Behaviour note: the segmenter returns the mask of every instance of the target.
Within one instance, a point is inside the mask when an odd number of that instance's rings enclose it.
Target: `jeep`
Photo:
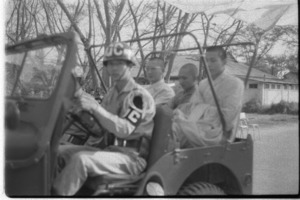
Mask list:
[[[44,36],[6,47],[6,75],[5,146],[5,192],[9,197],[28,196],[51,196],[51,185],[55,175],[57,151],[60,140],[64,133],[65,127],[71,125],[68,123],[78,123],[83,126],[94,121],[93,117],[81,117],[73,113],[70,120],[66,120],[72,103],[72,99],[78,85],[76,78],[72,72],[76,66],[77,40],[75,34],[71,32],[48,36]],[[176,146],[170,146],[171,141],[176,139],[171,130],[172,112],[162,106],[158,106],[154,121],[154,128],[150,148],[147,167],[144,172],[138,175],[122,175],[112,174],[90,177],[77,195],[82,196],[114,196],[118,195],[137,196],[210,195],[248,195],[252,193],[253,161],[253,142],[250,135],[245,138],[236,138],[236,130],[232,130],[225,144],[206,147],[198,147],[187,149],[181,149]],[[71,134],[70,141],[74,143],[81,139]],[[85,130],[87,135],[94,134],[87,126]],[[197,47],[202,55],[202,49],[196,39]],[[191,33],[180,33],[184,35],[189,35],[195,38]],[[204,60],[204,69],[208,71]]]

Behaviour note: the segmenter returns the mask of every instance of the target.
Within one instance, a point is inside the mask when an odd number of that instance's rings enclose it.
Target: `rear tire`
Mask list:
[[[181,196],[185,196],[202,195],[225,195],[225,193],[223,190],[216,186],[212,184],[203,182],[196,182],[184,186],[179,190],[178,195]]]

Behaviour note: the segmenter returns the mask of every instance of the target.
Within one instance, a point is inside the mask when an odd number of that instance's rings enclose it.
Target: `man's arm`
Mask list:
[[[171,99],[167,104],[168,107],[172,109],[176,108],[175,107],[175,103],[177,96],[176,94],[172,99],[171,97]]]
[[[172,88],[168,89],[161,90],[156,96],[155,99],[155,103],[156,105],[168,103],[175,95],[175,94]]]
[[[134,101],[136,100],[134,96],[133,97],[132,105],[129,105],[123,116],[116,115],[109,112],[99,104],[98,104],[96,100],[88,95],[82,95],[82,93],[78,99],[80,107],[84,110],[91,112],[97,119],[104,128],[110,132],[116,135],[117,137],[124,138],[128,137],[132,133],[133,133],[136,128],[141,122],[145,116],[144,112],[149,111],[153,112],[153,116],[155,112],[154,101],[150,95],[143,98],[140,97],[140,101]],[[142,104],[142,108],[138,107]]]
[[[127,115],[127,118],[122,118],[107,111],[101,106],[100,105],[92,110],[94,115],[99,121],[102,126],[110,132],[116,135],[117,137],[124,138],[128,137],[136,128],[139,124],[142,119],[142,114],[139,112],[134,112],[134,114],[131,114],[129,118]]]
[[[241,106],[242,106],[243,98],[244,86],[242,82],[240,81],[238,81],[235,85],[235,86],[230,88],[230,90],[224,98],[224,100],[221,105],[222,110],[227,127],[228,125],[227,130],[231,130],[233,128],[232,126],[234,125],[233,122],[238,114],[239,114]]]
[[[233,125],[232,121],[233,122],[238,114],[242,105],[244,86],[241,80],[235,80],[227,84],[222,87],[222,90],[218,91],[217,95],[219,100],[220,107],[223,114],[226,125],[226,130],[231,130]],[[218,107],[214,106],[209,105],[210,112],[214,112],[218,113],[217,108]],[[212,101],[214,101],[213,98]],[[201,94],[204,95],[206,94]]]

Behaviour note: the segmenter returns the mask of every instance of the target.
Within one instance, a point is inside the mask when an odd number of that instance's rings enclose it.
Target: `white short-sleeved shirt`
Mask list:
[[[160,104],[164,104],[169,102],[175,95],[175,93],[173,89],[165,83],[163,79],[161,79],[161,80],[153,84],[149,85],[145,87],[147,89],[154,99],[156,105]]]

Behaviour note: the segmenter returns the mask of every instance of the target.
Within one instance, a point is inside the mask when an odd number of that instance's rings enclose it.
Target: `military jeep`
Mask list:
[[[41,37],[10,46],[6,46],[6,95],[5,126],[5,192],[9,197],[28,196],[52,196],[51,187],[55,172],[58,145],[63,134],[65,118],[71,105],[71,101],[77,86],[77,81],[72,72],[76,65],[76,54],[77,50],[75,34],[73,32]],[[244,138],[235,138],[235,130],[233,130],[228,140],[225,144],[207,147],[201,147],[189,149],[181,149],[175,146],[170,148],[170,140],[175,140],[171,130],[172,115],[171,111],[162,106],[158,106],[154,121],[154,127],[147,167],[144,172],[137,176],[112,174],[90,177],[77,195],[82,196],[111,196],[115,195],[138,196],[209,195],[249,195],[252,191],[253,142],[251,136]]]

